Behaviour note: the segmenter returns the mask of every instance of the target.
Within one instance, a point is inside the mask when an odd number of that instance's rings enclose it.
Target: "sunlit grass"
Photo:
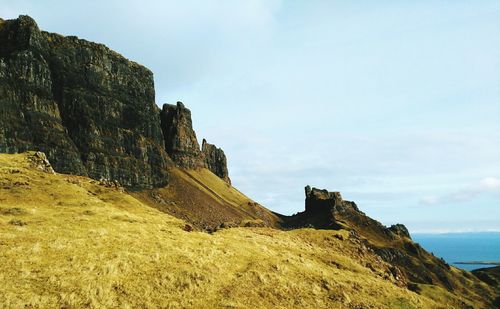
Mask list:
[[[87,178],[60,174],[47,174],[30,168],[23,155],[0,155],[0,307],[60,307],[77,308],[87,306],[99,308],[106,307],[130,308],[143,307],[216,307],[249,308],[261,307],[354,308],[438,308],[436,301],[397,286],[387,274],[388,265],[368,251],[362,251],[350,241],[348,231],[321,231],[306,229],[285,232],[268,228],[240,228],[224,229],[212,234],[184,231],[185,222],[147,206],[118,189],[105,187]]]

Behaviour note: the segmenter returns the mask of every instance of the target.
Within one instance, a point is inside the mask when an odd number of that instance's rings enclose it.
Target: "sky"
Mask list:
[[[41,29],[103,43],[128,58],[144,65],[154,72],[157,104],[183,102],[192,111],[193,123],[199,139],[204,138],[225,150],[232,184],[253,199],[274,211],[290,214],[304,210],[304,185],[342,192],[344,199],[355,201],[362,211],[385,224],[403,223],[414,233],[485,231],[500,231],[500,1],[284,1],[262,0],[110,1],[0,0],[0,17],[7,19],[26,14],[34,18]]]

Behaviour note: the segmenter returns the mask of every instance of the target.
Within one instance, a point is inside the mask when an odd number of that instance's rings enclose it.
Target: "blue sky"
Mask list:
[[[333,191],[341,191],[345,199],[354,200],[364,212],[386,224],[405,223],[412,232],[435,232],[500,230],[500,1],[490,1],[200,1],[51,1],[0,0],[0,16],[8,19],[25,13],[35,18],[42,29],[103,43],[127,57],[148,67],[155,73],[157,104],[181,100],[192,110],[194,125],[199,139],[204,138],[224,149],[229,160],[230,175],[236,187],[272,210],[288,214],[304,210],[303,187],[308,184]]]

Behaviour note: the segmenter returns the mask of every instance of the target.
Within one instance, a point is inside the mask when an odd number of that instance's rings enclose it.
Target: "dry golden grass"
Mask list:
[[[176,173],[181,177],[188,179],[189,175],[194,180],[199,189],[204,191],[208,194],[212,195],[215,199],[220,199],[235,206],[238,206],[245,203],[251,201],[248,197],[241,193],[225,182],[218,177],[207,169],[203,168],[203,169],[194,170],[190,170],[184,171],[185,170],[176,169],[175,173]]]
[[[177,168],[171,168],[169,183],[167,187],[131,193],[141,202],[181,219],[187,220],[198,228],[205,229],[213,229],[222,224],[234,226],[248,224],[252,226],[261,225],[271,227],[276,227],[281,219],[269,210],[256,203],[207,169],[186,170]]]
[[[92,307],[97,308],[178,307],[211,308],[215,307],[248,308],[439,308],[435,295],[426,288],[426,296],[421,296],[397,286],[386,275],[387,265],[367,250],[363,251],[350,242],[347,231],[321,231],[305,229],[286,232],[267,228],[238,228],[221,230],[213,234],[184,231],[185,222],[143,204],[133,197],[117,189],[104,187],[87,178],[60,174],[47,174],[30,168],[24,155],[1,155],[0,156],[0,308],[38,307],[45,308],[63,307],[68,308]]]

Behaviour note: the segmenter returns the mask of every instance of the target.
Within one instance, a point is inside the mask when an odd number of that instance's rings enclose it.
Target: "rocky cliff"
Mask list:
[[[203,139],[201,151],[192,123],[191,112],[186,108],[182,102],[177,102],[177,105],[164,104],[160,115],[162,128],[165,142],[165,148],[168,154],[179,167],[194,169],[205,167],[229,184],[231,184],[227,167],[227,160],[223,150],[219,148]]]
[[[128,187],[138,188],[160,186],[167,183],[168,175],[166,168],[170,161],[164,149],[164,142],[160,126],[159,111],[154,101],[153,74],[146,68],[128,60],[104,46],[73,37],[65,37],[39,30],[34,20],[27,16],[20,16],[17,20],[2,21],[0,30],[0,151],[12,153],[31,149],[45,152],[57,172],[87,175],[93,178],[104,178],[116,180]]]
[[[203,154],[205,167],[212,171],[216,175],[225,181],[229,184],[231,184],[228,172],[227,165],[227,160],[223,150],[219,148],[212,144],[210,144],[203,138],[202,147],[202,152]]]
[[[359,210],[354,202],[347,201],[343,200],[340,192],[331,192],[307,186],[306,185],[305,190],[306,199],[305,200],[305,211],[289,217],[287,218],[286,223],[289,227],[312,227],[326,229],[338,229],[343,227],[343,223],[341,220],[337,220],[340,214],[355,213],[363,214]]]
[[[190,110],[186,108],[182,102],[177,102],[177,105],[164,104],[161,113],[161,128],[162,128],[165,141],[165,148],[170,157],[181,167],[188,168],[199,168],[203,166],[203,160],[198,141],[194,130],[193,130]]]
[[[117,181],[124,186],[134,189],[160,187],[168,183],[168,167],[174,164],[186,168],[200,168],[206,166],[228,182],[225,157],[222,151],[216,148],[208,154],[209,159],[205,161],[193,129],[190,111],[180,102],[175,105],[164,104],[162,111],[155,104],[153,74],[146,68],[126,59],[103,45],[76,38],[40,31],[34,20],[26,15],[14,20],[0,21],[0,152],[14,153],[29,150],[44,151],[57,172],[89,176],[96,179],[104,178]]]

